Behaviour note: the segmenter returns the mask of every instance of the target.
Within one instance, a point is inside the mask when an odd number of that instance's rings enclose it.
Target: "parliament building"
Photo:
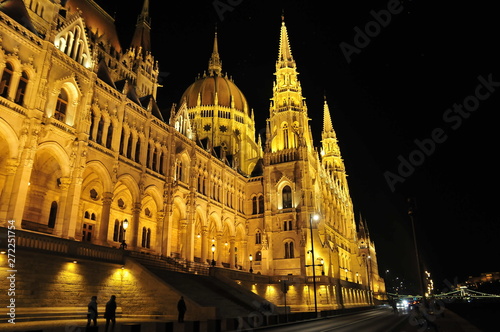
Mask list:
[[[313,111],[323,114],[323,128],[312,128],[290,42],[285,20],[275,26],[281,33],[275,49],[267,50],[271,59],[277,55],[273,90],[261,98],[271,98],[266,123],[257,125],[265,128],[265,134],[258,135],[251,103],[229,75],[224,74],[217,45],[222,42],[214,32],[213,49],[208,49],[195,66],[201,73],[173,105],[157,105],[160,67],[151,51],[150,1],[144,0],[130,45],[121,45],[113,18],[92,0],[5,0],[0,5],[0,230],[4,234],[11,225],[17,233],[18,265],[35,256],[34,267],[45,257],[54,256],[53,265],[67,255],[98,262],[102,257],[95,253],[127,252],[127,262],[145,257],[201,274],[204,270],[221,275],[279,307],[284,307],[283,294],[287,294],[286,305],[293,311],[329,310],[372,305],[385,297],[384,280],[379,276],[376,251],[365,220],[355,214],[347,180],[347,174],[332,121],[332,113],[325,99],[322,110]],[[30,295],[42,303],[47,296],[31,277],[19,275],[18,304]],[[313,142],[313,130],[321,131],[321,142]],[[0,271],[2,279],[7,270],[5,256]],[[196,299],[188,293],[183,293],[192,306]],[[125,302],[126,292],[122,289],[117,301]],[[1,247],[3,254],[8,247],[3,235]],[[141,273],[138,264],[129,273]],[[53,277],[63,284],[67,279]]]

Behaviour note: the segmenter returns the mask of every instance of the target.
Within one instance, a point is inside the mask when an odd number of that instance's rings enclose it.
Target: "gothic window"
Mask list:
[[[255,261],[259,261],[259,263],[262,259],[262,256],[261,251],[257,251],[255,255]]]
[[[141,145],[141,140],[139,136],[137,138],[135,154],[135,161],[139,163],[140,163],[140,159]]]
[[[164,164],[163,157],[163,152],[160,151],[158,155],[159,163],[159,167],[158,172],[161,174],[165,173],[163,171]]]
[[[152,168],[154,171],[158,171],[157,167],[157,163],[158,155],[157,150],[155,146],[153,146],[152,167]]]
[[[102,144],[102,136],[104,128],[104,120],[102,116],[101,116],[100,120],[98,124],[96,137],[96,141],[98,144]]]
[[[20,105],[23,105],[25,95],[28,82],[28,77],[26,73],[27,72],[23,72],[20,78],[14,102]]]
[[[127,158],[131,159],[132,157],[132,150],[133,136],[131,132],[129,135],[127,149]]]
[[[257,198],[256,196],[252,198],[252,214],[257,214],[258,212]]]
[[[261,239],[261,234],[260,230],[257,230],[255,236],[255,244],[261,244],[262,238]]]
[[[56,219],[57,213],[58,205],[56,201],[53,201],[51,204],[49,216],[48,225],[49,228],[54,228],[55,226]]]
[[[146,242],[147,232],[146,227],[143,227],[142,230],[142,240],[141,245],[144,249],[146,246]]]
[[[67,91],[65,89],[61,89],[56,102],[56,106],[54,114],[54,118],[59,121],[64,122],[68,105],[68,100],[69,100]]]
[[[259,213],[264,213],[264,196],[262,195],[260,195],[258,199],[258,209]]]
[[[178,181],[182,181],[182,161],[178,161],[176,165],[176,180]]]
[[[289,125],[285,124],[283,126],[283,139],[284,149],[288,149],[289,148],[289,144],[288,137],[289,137],[288,132],[288,126]]]
[[[91,121],[89,137],[90,140],[94,140],[94,136],[95,122],[96,115],[95,114],[92,110],[91,112]]]
[[[110,122],[108,129],[106,141],[106,148],[111,149],[112,145],[113,131],[113,124],[114,123]]]
[[[149,227],[147,231],[147,235],[146,248],[150,249],[148,248],[152,247],[150,246],[151,238],[151,230]]]
[[[120,146],[119,148],[121,155],[124,155],[124,148],[125,134],[123,130],[122,129],[120,141]]]
[[[294,258],[294,242],[292,241],[287,241],[289,242],[285,242],[284,247],[285,254],[284,256],[285,259]]]
[[[119,240],[120,228],[120,224],[118,220],[115,220],[114,226],[113,237],[113,241],[118,242]]]
[[[0,96],[7,98],[8,96],[9,88],[11,84],[13,73],[13,68],[11,64],[7,62],[0,82]]]
[[[151,236],[151,229],[149,228],[143,227],[142,232],[142,237],[141,246],[144,248],[150,248]]]
[[[289,187],[288,185],[284,187],[282,191],[282,201],[283,209],[293,208],[292,207],[292,192],[290,186]]]

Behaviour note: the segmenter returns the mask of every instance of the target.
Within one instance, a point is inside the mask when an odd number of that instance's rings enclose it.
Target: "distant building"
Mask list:
[[[323,110],[313,110],[323,116],[322,140],[319,151],[315,148],[308,113],[284,21],[281,25],[278,59],[265,137],[256,137],[254,114],[244,95],[230,78],[223,74],[216,35],[207,70],[183,94],[165,118],[156,102],[159,67],[151,51],[149,1],[145,1],[131,45],[124,48],[120,43],[113,19],[91,0],[35,1],[8,0],[1,3],[0,12],[0,225],[6,227],[9,220],[15,220],[17,228],[70,240],[117,248],[126,240],[128,250],[170,257],[181,262],[191,262],[209,266],[213,260],[217,267],[262,274],[295,281],[295,296],[290,296],[288,305],[294,310],[311,309],[311,277],[316,274],[321,309],[366,305],[385,294],[384,280],[379,276],[375,246],[369,235],[365,220],[356,222],[344,164],[326,99]],[[259,293],[271,301],[280,301],[271,295]]]

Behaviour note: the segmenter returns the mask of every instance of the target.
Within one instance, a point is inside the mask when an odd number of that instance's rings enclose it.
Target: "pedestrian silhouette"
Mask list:
[[[181,297],[177,304],[178,314],[178,322],[184,322],[184,316],[187,309],[183,296],[181,296]]]
[[[116,310],[117,306],[116,301],[116,296],[112,295],[110,299],[106,304],[105,308],[105,312],[104,316],[106,320],[105,331],[108,332],[108,329],[111,322],[111,331],[114,331],[114,329],[116,321]]]
[[[98,309],[97,308],[97,296],[93,296],[92,295],[91,300],[88,304],[87,322],[87,326],[88,328],[93,320],[93,326],[97,326]]]

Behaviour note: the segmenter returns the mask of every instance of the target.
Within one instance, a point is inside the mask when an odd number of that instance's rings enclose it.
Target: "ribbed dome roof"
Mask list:
[[[181,106],[185,101],[189,109],[197,106],[199,101],[200,106],[208,106],[217,105],[236,109],[249,115],[248,105],[245,97],[241,91],[227,75],[222,75],[222,63],[219,56],[218,50],[217,33],[215,35],[212,55],[209,61],[208,74],[204,74],[202,78],[199,78],[185,90],[180,101]]]
[[[233,107],[243,112],[244,111],[248,112],[248,105],[245,97],[241,91],[229,78],[217,75],[212,75],[201,78],[197,80],[187,88],[181,98],[181,105],[184,101],[187,103],[187,107],[190,108],[197,106],[198,102],[198,98],[200,98],[200,106],[217,105],[228,107]]]

